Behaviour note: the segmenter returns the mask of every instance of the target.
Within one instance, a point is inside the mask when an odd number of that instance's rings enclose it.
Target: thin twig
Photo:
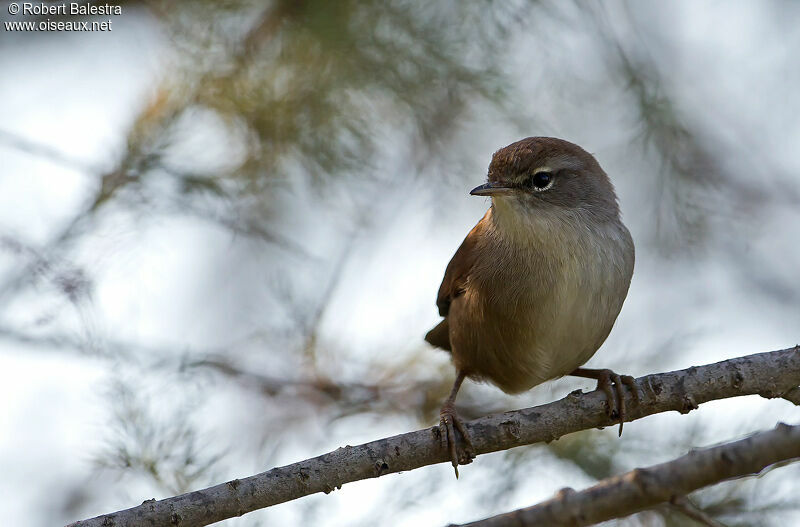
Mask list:
[[[675,496],[670,502],[671,507],[688,517],[708,527],[726,527],[725,525],[712,518],[698,507],[686,496]]]
[[[639,468],[625,474],[608,478],[589,488],[579,492],[561,492],[551,499],[534,506],[463,525],[459,527],[498,527],[559,526],[580,527],[626,516],[666,502],[681,503],[679,498],[697,489],[729,479],[758,474],[769,466],[783,461],[800,459],[800,426],[791,426],[780,423],[775,429],[755,434],[745,439],[691,452],[675,460],[645,468]],[[713,527],[721,525],[701,512],[687,507],[681,511]]]

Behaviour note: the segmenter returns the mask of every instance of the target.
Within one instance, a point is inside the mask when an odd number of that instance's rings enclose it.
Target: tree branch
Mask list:
[[[355,446],[347,446],[317,457],[204,489],[157,501],[149,500],[136,507],[73,523],[68,527],[133,527],[159,525],[201,526],[319,492],[330,492],[346,483],[449,461],[449,455],[440,445],[437,426]],[[800,346],[788,349],[746,356],[703,366],[638,378],[639,404],[627,393],[628,421],[654,414],[673,410],[685,413],[708,401],[738,396],[757,394],[767,397],[779,397],[800,384]],[[606,401],[602,391],[583,394],[579,389],[559,401],[536,407],[488,416],[466,423],[477,455],[540,442],[552,441],[568,433],[615,424],[605,412]]]
[[[726,527],[712,518],[700,509],[685,496],[674,496],[670,501],[670,506],[674,509],[680,512],[686,516],[708,527]]]
[[[705,449],[694,450],[675,460],[605,479],[596,485],[579,492],[564,488],[553,498],[534,506],[463,525],[462,527],[521,527],[541,525],[579,527],[629,515],[665,502],[682,503],[681,498],[694,490],[732,478],[753,475],[778,462],[800,458],[800,426],[791,426],[781,423],[774,429],[753,435],[745,439]],[[707,525],[720,525],[712,520],[703,518]]]
[[[800,387],[794,387],[780,396],[798,406],[800,406]]]

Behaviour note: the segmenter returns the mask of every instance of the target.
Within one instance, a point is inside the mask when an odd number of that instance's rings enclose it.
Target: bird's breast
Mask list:
[[[449,316],[453,356],[457,366],[494,383],[506,392],[513,393],[524,391],[546,380],[567,374],[587,361],[601,345],[613,326],[628,290],[633,266],[633,244],[622,223],[593,232],[578,226],[562,226],[553,230],[534,229],[524,240],[493,230],[486,238],[464,293],[453,305]]]

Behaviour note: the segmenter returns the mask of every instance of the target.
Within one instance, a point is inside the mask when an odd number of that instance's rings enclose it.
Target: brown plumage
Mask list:
[[[447,266],[436,302],[443,320],[424,337],[430,344],[450,351],[458,374],[454,389],[442,409],[442,426],[454,465],[471,459],[468,450],[456,454],[453,424],[469,446],[469,439],[454,410],[454,398],[464,377],[490,382],[509,393],[519,393],[547,380],[572,373],[597,379],[610,396],[610,381],[629,382],[609,372],[579,369],[605,341],[625,299],[633,270],[634,247],[629,233],[621,222],[614,187],[595,159],[577,145],[555,138],[527,138],[495,152],[488,173],[488,183],[473,190],[472,194],[492,196],[492,206],[466,237]]]
[[[446,318],[425,335],[425,340],[433,345],[451,352],[448,321],[447,317],[451,303],[456,298],[464,294],[470,272],[479,254],[478,243],[482,235],[486,230],[485,216],[470,232],[460,246],[446,268],[445,275],[439,290],[436,303],[440,316]]]

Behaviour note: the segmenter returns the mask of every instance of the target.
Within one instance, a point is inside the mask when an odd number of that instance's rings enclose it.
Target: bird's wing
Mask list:
[[[478,257],[478,242],[485,231],[488,223],[487,217],[489,213],[487,213],[470,232],[464,240],[452,258],[447,267],[438,294],[436,303],[440,314],[445,319],[426,334],[425,340],[434,346],[447,350],[451,350],[449,331],[448,315],[450,306],[453,300],[464,293],[472,269]]]
[[[486,230],[488,223],[487,217],[488,213],[479,221],[466,237],[447,266],[443,280],[439,290],[436,303],[441,316],[446,317],[449,312],[450,305],[454,299],[463,294],[471,271],[478,257],[478,242]]]

